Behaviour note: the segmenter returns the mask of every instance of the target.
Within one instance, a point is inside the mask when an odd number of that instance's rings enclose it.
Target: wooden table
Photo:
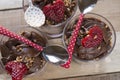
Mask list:
[[[47,64],[43,71],[42,72],[38,72],[32,75],[25,77],[24,80],[37,80],[54,79],[65,78],[72,77],[83,76],[99,74],[103,74],[116,72],[120,72],[120,53],[119,55],[120,50],[119,47],[120,43],[119,39],[120,41],[120,0],[99,0],[99,1],[96,6],[92,12],[97,13],[107,18],[113,25],[116,31],[117,37],[117,39],[115,47],[112,53],[107,57],[103,60],[92,62],[94,61],[83,63],[85,62],[81,62],[81,64],[79,64],[74,61],[73,60],[70,69],[65,69],[61,67],[50,64]],[[11,26],[27,25],[26,24],[24,20],[23,13],[24,12],[20,9],[18,9],[14,10],[0,11],[0,24],[6,26],[7,28],[11,28]],[[9,76],[4,76],[0,75],[1,78],[3,78],[3,80],[8,80]],[[60,39],[55,39],[51,41],[54,43],[54,40],[56,43],[56,40],[60,41]]]

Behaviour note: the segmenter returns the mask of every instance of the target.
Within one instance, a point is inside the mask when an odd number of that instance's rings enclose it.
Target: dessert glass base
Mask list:
[[[93,13],[87,13],[89,14],[85,14],[84,17],[79,33],[79,34],[76,41],[73,55],[75,61],[79,62],[81,61],[85,61],[98,60],[103,58],[107,56],[111,53],[115,45],[116,40],[116,36],[115,31],[111,23],[104,17],[100,15]],[[93,26],[97,26],[98,27],[102,30],[102,34],[103,38],[101,42],[97,45],[94,47],[92,47],[88,48],[84,47],[82,42],[83,40],[86,36],[90,36],[90,30],[91,28],[92,30]],[[71,37],[73,29],[74,29],[79,17],[79,15],[69,21],[66,25],[64,29],[63,36],[63,44],[67,47],[69,43],[69,41]],[[96,35],[94,37],[95,39],[98,38],[98,35]],[[97,34],[101,33],[96,31],[97,33]],[[88,37],[87,39],[86,37],[86,41],[87,41]],[[89,38],[90,39],[90,37]]]

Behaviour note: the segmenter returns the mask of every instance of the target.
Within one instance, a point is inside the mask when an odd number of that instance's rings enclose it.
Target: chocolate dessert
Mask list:
[[[102,21],[98,19],[90,17],[91,18],[84,18],[82,23],[81,28],[79,31],[79,34],[77,38],[74,50],[74,55],[73,53],[74,57],[75,57],[81,60],[88,60],[99,59],[104,56],[108,54],[110,49],[111,49],[112,46],[111,45],[112,33],[108,25]],[[64,33],[65,35],[64,37],[65,45],[68,46],[71,36],[72,32],[73,31],[78,20],[77,20],[75,21],[74,21],[73,25],[67,26]]]
[[[4,65],[8,64],[11,62],[11,63],[12,65],[15,62],[18,62],[18,63],[16,63],[15,64],[17,65],[20,61],[20,63],[21,63],[25,64],[27,68],[28,69],[27,74],[30,74],[39,70],[43,68],[46,62],[43,57],[41,53],[42,52],[40,52],[32,47],[25,44],[20,41],[17,40],[12,38],[10,38],[6,41],[4,41],[0,48],[1,50],[1,54],[3,58],[1,59]],[[21,35],[35,43],[44,47],[46,46],[46,39],[42,36],[36,32],[32,31],[31,32],[27,31],[25,33],[25,31],[21,33]],[[15,61],[13,62],[12,62],[10,61]]]
[[[46,20],[45,25],[55,25],[59,23],[61,23],[65,21],[69,18],[75,13],[75,9],[77,4],[77,0],[32,0],[34,5],[40,8],[44,13],[46,17]]]

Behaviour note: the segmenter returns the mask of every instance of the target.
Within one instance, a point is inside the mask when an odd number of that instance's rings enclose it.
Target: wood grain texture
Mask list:
[[[113,25],[116,31],[120,31],[120,0],[99,0],[97,4],[93,10],[92,12],[99,14],[107,18]]]
[[[13,1],[9,0],[1,0],[0,3],[0,10],[13,8],[17,8],[22,7],[22,0],[11,0]]]
[[[120,73],[111,73],[109,74],[105,74],[99,75],[85,76],[72,78],[58,79],[61,80],[120,80]],[[57,79],[56,78],[56,80],[57,80]]]
[[[73,61],[70,69],[65,69],[61,67],[50,64],[47,64],[47,65],[42,72],[37,72],[37,73],[30,76],[25,77],[24,80],[41,80],[52,79],[52,80],[56,78],[61,78],[65,77],[69,79],[67,80],[99,80],[120,80],[120,76],[118,76],[120,73],[107,75],[108,74],[106,74],[102,76],[100,75],[96,76],[72,78],[70,79],[68,78],[71,77],[81,76],[90,75],[106,73],[119,72],[120,72],[120,53],[119,55],[120,49],[119,50],[120,40],[120,21],[120,0],[99,0],[99,1],[96,6],[92,12],[99,14],[107,18],[113,25],[117,33],[117,43],[114,49],[114,50],[111,55],[104,60],[99,61],[97,62],[83,63],[79,64],[74,61]],[[24,20],[24,14],[23,10],[11,10],[9,11],[0,11],[0,24],[9,28],[11,28],[11,26],[26,25],[26,22]],[[0,75],[0,80],[8,80],[9,77],[4,76]],[[50,40],[49,43],[56,43],[56,41],[59,41],[59,44],[61,39],[53,39],[55,40]],[[68,79],[63,79],[66,80]]]

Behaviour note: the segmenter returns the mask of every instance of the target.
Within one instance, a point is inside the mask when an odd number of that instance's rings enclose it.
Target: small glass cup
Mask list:
[[[65,7],[66,8],[65,12],[65,15],[68,15],[67,11],[69,12],[69,15],[67,18],[60,22],[55,24],[49,23],[51,24],[47,24],[47,20],[44,25],[40,27],[40,30],[46,32],[48,37],[53,38],[60,37],[62,35],[63,29],[65,26],[66,22],[70,20],[75,14],[77,10],[78,6],[77,2],[78,4],[78,0],[62,0],[65,1],[66,1],[66,3],[69,1],[71,2],[70,5],[71,6],[70,11],[66,9],[68,8],[67,7],[68,7],[70,6]],[[45,5],[43,1],[40,0],[32,0],[33,4],[34,5],[42,9],[43,7],[43,5]],[[28,0],[23,0],[22,2],[23,6],[23,10],[26,11],[26,9],[27,9],[29,5],[28,4]],[[49,0],[43,0],[47,2]],[[41,1],[41,3],[39,2]],[[73,8],[72,6],[73,4]]]
[[[76,41],[74,50],[73,55],[73,59],[78,62],[84,61],[88,61],[99,60],[103,58],[112,52],[113,49],[115,45],[116,39],[116,34],[114,29],[111,23],[104,17],[98,14],[92,13],[87,13],[89,14],[85,14],[84,17],[81,27],[81,30],[80,28],[79,33]],[[89,33],[89,29],[94,26],[97,26],[101,28],[103,33],[103,38],[102,42],[98,45],[94,47],[88,48],[83,47],[81,43],[81,40],[86,36],[86,32],[87,34]],[[63,32],[63,38],[62,36],[63,42],[63,43],[67,48],[67,46],[69,43],[72,32],[75,27],[76,22],[77,23],[79,16],[79,15],[69,21],[66,25]]]
[[[29,46],[23,43],[22,42],[15,39],[4,36],[3,35],[0,39],[0,67],[1,65],[0,69],[4,71],[6,74],[5,68],[5,64],[10,61],[19,61],[25,63],[25,64],[29,69],[30,70],[26,73],[25,77],[29,75],[29,76],[34,74],[39,71],[43,71],[44,68],[47,62],[46,61],[42,55],[41,52],[40,52],[32,47]],[[36,28],[30,27],[26,26],[28,27],[23,27],[19,26],[21,27],[11,27],[11,29],[8,29],[18,34],[27,38],[33,42],[41,46],[45,47],[47,43],[47,39],[45,35]],[[32,63],[29,62],[32,61]]]

